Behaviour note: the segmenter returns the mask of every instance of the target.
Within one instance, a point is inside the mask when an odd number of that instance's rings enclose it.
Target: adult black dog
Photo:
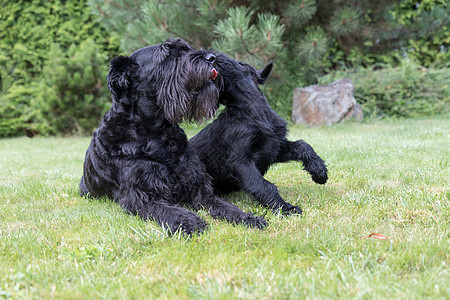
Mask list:
[[[211,216],[227,220],[234,223],[243,223],[253,227],[262,228],[268,224],[264,219],[244,212],[228,202],[214,195],[210,176],[205,172],[205,168],[188,144],[185,132],[176,124],[184,119],[189,120],[201,120],[212,116],[218,106],[219,92],[222,87],[222,77],[214,67],[215,55],[208,51],[196,51],[181,39],[169,39],[165,43],[140,49],[128,56],[120,56],[112,59],[107,79],[113,102],[111,108],[104,117],[98,129],[94,132],[90,146],[87,150],[84,165],[84,171],[80,184],[81,195],[96,197],[107,196],[112,198],[128,211],[145,219],[151,219],[172,231],[181,230],[187,234],[203,231],[207,224],[196,214],[182,206],[183,204],[195,209],[206,208]]]
[[[263,94],[258,88],[258,84],[263,84],[272,70],[272,63],[268,64],[263,70],[258,71],[249,65],[232,59],[223,54],[217,54],[217,66],[224,79],[224,90],[221,94],[219,102],[225,105],[226,109],[215,121],[207,126],[190,140],[190,144],[199,156],[201,161],[206,165],[207,171],[212,177],[215,190],[220,193],[225,193],[237,190],[244,190],[266,206],[276,210],[280,209],[283,214],[302,213],[300,208],[284,201],[279,194],[276,186],[262,177],[272,164],[294,160],[301,161],[316,183],[324,184],[327,180],[327,169],[323,161],[315,152],[311,146],[301,139],[294,142],[286,140],[287,129],[285,121],[272,110]]]

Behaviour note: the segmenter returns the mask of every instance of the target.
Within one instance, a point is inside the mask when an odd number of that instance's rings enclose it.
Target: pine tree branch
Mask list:
[[[125,9],[129,9],[129,7],[124,7],[118,4],[114,1],[110,0],[103,0],[110,5],[111,5],[123,10]]]
[[[243,46],[246,52],[250,55],[256,58],[258,57],[252,52],[251,52],[246,43],[244,39],[243,38],[242,34],[239,35],[239,36],[241,43]]]
[[[166,22],[164,22],[159,18],[155,12],[153,12],[153,15],[155,19],[160,25],[164,31],[175,37],[180,37],[180,34],[170,29]],[[185,36],[182,38],[184,39],[190,44],[194,43],[193,42],[192,40]],[[182,22],[178,22],[184,26]]]
[[[216,9],[216,5],[213,5],[211,1],[208,1],[209,6],[212,11],[215,11]]]
[[[112,16],[108,14],[103,10],[102,9],[100,5],[98,4],[96,4],[96,7],[98,12],[100,16],[105,17],[105,16],[109,18],[112,18]]]

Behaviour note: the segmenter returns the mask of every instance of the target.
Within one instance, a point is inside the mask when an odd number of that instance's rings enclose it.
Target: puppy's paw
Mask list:
[[[325,184],[327,181],[328,177],[327,173],[327,169],[323,161],[317,163],[309,165],[308,171],[311,175],[314,182],[320,184]]]
[[[182,222],[178,222],[174,224],[169,228],[172,233],[179,231],[184,235],[190,236],[194,234],[197,234],[202,233],[207,229],[208,225],[208,223],[207,223],[200,218],[196,219],[185,219],[180,221]]]
[[[300,215],[302,214],[302,210],[300,207],[292,205],[288,203],[288,205],[283,205],[281,208],[281,213],[283,216],[287,216],[295,214]]]
[[[319,174],[312,174],[312,178],[315,183],[321,184],[325,184],[327,181],[328,177],[326,172]]]
[[[242,223],[252,228],[262,229],[268,226],[268,222],[262,217],[251,215],[253,214],[248,214],[248,215],[244,220],[243,218]]]

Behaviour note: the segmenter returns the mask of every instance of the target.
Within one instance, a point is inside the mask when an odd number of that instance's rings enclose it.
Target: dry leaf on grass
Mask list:
[[[361,239],[363,239],[372,238],[381,240],[385,240],[390,239],[389,237],[378,233],[373,233],[369,235]]]

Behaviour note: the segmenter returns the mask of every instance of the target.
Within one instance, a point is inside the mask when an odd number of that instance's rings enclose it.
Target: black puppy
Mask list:
[[[228,202],[214,195],[210,176],[206,173],[205,168],[188,144],[185,132],[176,124],[184,120],[201,120],[212,116],[218,106],[219,92],[222,87],[222,77],[214,67],[215,55],[208,51],[196,51],[181,39],[169,39],[165,43],[140,49],[128,56],[122,56],[112,59],[107,79],[113,102],[111,108],[104,117],[98,129],[94,132],[91,143],[86,153],[83,176],[80,183],[81,195],[96,197],[107,196],[112,198],[128,211],[145,219],[151,219],[174,232],[179,229],[188,234],[203,231],[207,224],[196,214],[181,206],[183,204],[196,209],[206,208],[211,216],[235,223],[243,223],[253,227],[262,228],[268,224],[264,219],[244,212]]]
[[[191,139],[189,143],[199,156],[201,161],[206,165],[207,171],[212,177],[215,190],[220,193],[225,193],[238,190],[244,190],[266,206],[276,210],[281,209],[283,214],[302,213],[301,209],[284,201],[279,194],[276,186],[262,177],[272,164],[294,160],[301,161],[316,183],[324,184],[327,180],[327,169],[323,161],[315,152],[311,146],[302,140],[293,142],[286,139],[287,130],[285,121],[272,110],[263,94],[258,88],[258,84],[263,84],[272,70],[272,63],[268,64],[263,70],[258,71],[249,65],[232,59],[223,54],[217,54],[217,67],[224,79],[224,90],[221,94],[219,102],[225,105],[226,109],[219,117]]]

